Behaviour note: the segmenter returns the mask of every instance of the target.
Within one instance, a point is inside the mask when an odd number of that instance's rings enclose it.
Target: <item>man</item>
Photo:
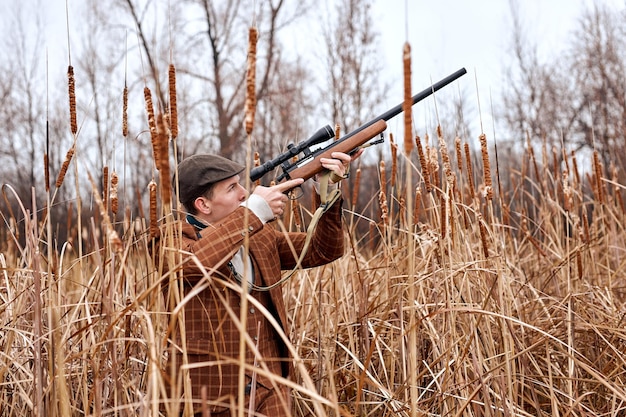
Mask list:
[[[188,360],[195,414],[207,409],[214,416],[230,416],[238,403],[241,340],[246,340],[245,405],[260,415],[275,417],[291,415],[291,401],[288,388],[283,384],[277,384],[271,374],[284,378],[291,378],[292,366],[286,345],[268,318],[267,313],[284,329],[288,323],[280,285],[281,271],[296,268],[307,237],[305,233],[285,233],[269,223],[284,214],[287,202],[286,191],[301,184],[303,179],[293,179],[271,187],[256,186],[251,196],[241,184],[244,167],[218,155],[195,155],[182,161],[178,168],[178,197],[187,214],[181,235],[174,238],[174,250],[182,250],[183,290],[182,298],[193,292],[193,296],[184,298],[185,345]],[[320,266],[343,256],[344,248],[341,214],[341,198],[321,216],[301,263],[304,268]],[[346,178],[352,158],[344,153],[334,152],[331,158],[322,158],[320,162],[336,181]],[[247,298],[246,338],[242,339],[239,328],[244,289],[264,307],[260,308]],[[172,339],[180,353],[183,347],[181,334],[173,334]],[[176,365],[181,366],[182,356],[176,355]],[[244,247],[246,234],[249,238],[248,249]],[[202,404],[203,394],[207,401]]]

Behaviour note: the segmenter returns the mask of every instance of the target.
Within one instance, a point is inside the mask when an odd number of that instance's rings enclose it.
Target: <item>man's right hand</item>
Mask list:
[[[285,193],[291,189],[300,185],[305,181],[301,178],[291,179],[270,187],[258,186],[254,189],[253,194],[257,195],[263,198],[267,203],[275,216],[276,217],[281,217],[284,213],[288,198]]]

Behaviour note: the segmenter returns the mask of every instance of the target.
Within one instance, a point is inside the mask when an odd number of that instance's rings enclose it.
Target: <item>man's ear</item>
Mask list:
[[[194,206],[195,208],[198,212],[206,215],[211,214],[211,206],[209,200],[204,197],[198,197],[194,202]]]

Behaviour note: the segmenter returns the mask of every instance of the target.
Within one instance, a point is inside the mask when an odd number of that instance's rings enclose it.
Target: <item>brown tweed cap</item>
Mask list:
[[[210,185],[241,173],[245,167],[228,159],[218,155],[208,154],[197,154],[183,160],[178,166],[179,200],[184,204],[191,203],[205,192]]]

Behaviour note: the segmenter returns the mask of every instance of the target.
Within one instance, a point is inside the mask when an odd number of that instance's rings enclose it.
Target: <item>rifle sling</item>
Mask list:
[[[341,191],[339,188],[335,189],[328,193],[328,189],[329,181],[332,171],[326,170],[319,176],[320,192],[319,190],[320,200],[320,205],[316,210],[307,229],[307,234],[304,246],[295,267],[284,277],[272,285],[266,286],[260,286],[253,284],[248,284],[253,290],[260,291],[268,291],[281,285],[293,276],[296,271],[301,268],[302,261],[308,250],[315,229],[322,215],[338,200],[341,195]]]

